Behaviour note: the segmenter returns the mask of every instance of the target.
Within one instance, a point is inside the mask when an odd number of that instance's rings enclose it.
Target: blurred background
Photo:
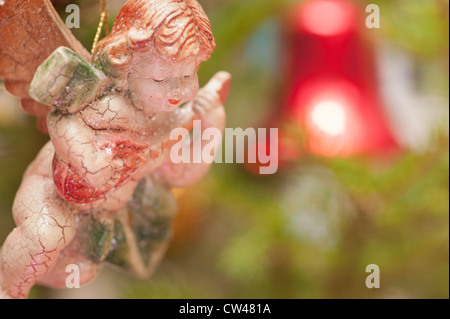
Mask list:
[[[59,291],[36,286],[31,292],[31,298],[449,298],[449,143],[448,139],[449,59],[449,0],[200,0],[211,21],[218,46],[210,61],[201,66],[201,86],[218,70],[226,70],[233,74],[233,86],[227,108],[229,128],[278,128],[280,166],[276,175],[258,176],[259,164],[215,164],[209,175],[201,183],[178,193],[179,212],[174,224],[174,235],[167,255],[150,280],[138,280],[125,273],[106,267],[96,281],[81,289]],[[11,206],[25,169],[49,137],[36,131],[35,120],[22,111],[17,100],[6,93],[0,84],[0,243],[14,227]],[[99,17],[97,1],[53,0],[64,21],[68,14],[64,10],[69,3],[79,4],[81,11],[81,29],[72,30],[87,48],[91,48]],[[378,264],[381,272],[381,289],[367,289],[365,268],[368,264]],[[110,26],[125,1],[109,0]],[[379,22],[375,11],[365,10],[369,4],[379,5]]]

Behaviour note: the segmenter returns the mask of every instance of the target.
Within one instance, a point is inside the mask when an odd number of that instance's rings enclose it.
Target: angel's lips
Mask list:
[[[177,99],[169,99],[168,102],[173,105],[178,105],[180,103],[181,99],[175,100]]]
[[[135,144],[130,141],[121,141],[112,142],[108,143],[108,149],[116,153],[116,158],[120,158],[123,162],[123,170],[118,172],[120,177],[114,179],[114,181],[105,185],[101,188],[95,188],[81,175],[72,168],[71,165],[64,162],[55,154],[53,161],[53,177],[56,188],[60,196],[70,202],[81,204],[91,203],[103,198],[106,194],[120,186],[140,167],[144,165],[149,160],[145,146]]]

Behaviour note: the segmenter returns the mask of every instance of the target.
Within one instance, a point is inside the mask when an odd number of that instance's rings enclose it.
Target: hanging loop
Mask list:
[[[94,40],[91,52],[93,54],[94,50],[98,43],[101,35],[101,34],[103,27],[105,31],[105,35],[109,35],[109,30],[107,22],[108,17],[107,4],[107,0],[100,0],[99,8],[100,10],[100,20]]]

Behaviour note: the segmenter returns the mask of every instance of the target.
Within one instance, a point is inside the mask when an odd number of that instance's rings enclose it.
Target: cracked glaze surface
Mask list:
[[[134,192],[138,184],[149,192],[163,193],[173,187],[185,187],[204,177],[211,164],[173,164],[168,155],[171,147],[176,141],[169,140],[172,129],[183,127],[191,130],[194,120],[202,120],[202,130],[212,126],[223,130],[225,125],[225,113],[223,105],[228,95],[230,75],[221,71],[203,88],[199,90],[197,72],[201,62],[207,60],[215,46],[208,19],[198,3],[193,0],[132,0],[127,2],[118,17],[110,35],[99,43],[92,58],[92,66],[97,68],[111,81],[101,91],[77,108],[70,105],[55,108],[47,117],[47,127],[51,140],[42,150],[26,172],[14,202],[13,215],[17,226],[6,239],[1,252],[0,293],[2,297],[25,298],[33,285],[38,282],[53,287],[65,287],[66,265],[75,264],[80,266],[82,284],[92,280],[105,260],[114,253],[114,260],[143,277],[153,268],[167,245],[166,237],[157,238],[140,248],[132,242],[149,231],[135,223],[147,213],[135,209],[137,203],[144,203],[145,191]],[[62,38],[80,57],[85,58],[84,53],[65,36],[57,36],[69,32],[59,24],[49,1],[30,0],[26,2],[13,0],[0,7],[0,16],[8,18],[0,21],[1,58],[9,54],[3,47],[13,40],[9,22],[21,16],[38,25],[48,23],[59,47]],[[130,244],[121,246],[120,254],[113,251],[117,235],[125,236]],[[85,242],[92,237],[89,232],[102,235],[102,246],[95,242],[86,250]],[[77,93],[78,79],[59,89],[68,91],[73,98]],[[18,81],[12,77],[17,70],[1,69],[0,75],[10,82]],[[45,65],[37,70],[34,82],[46,81]],[[155,210],[150,216],[172,216],[154,206],[143,205],[148,210]],[[167,234],[167,221],[156,233]],[[31,82],[31,78],[27,75],[20,79],[23,85]],[[33,62],[30,68],[37,69],[36,61],[44,62],[30,55]],[[23,67],[25,61],[15,61],[15,68]],[[151,256],[151,262],[143,260],[142,256]],[[38,114],[47,114],[48,106]],[[24,34],[29,34],[29,30],[25,28]],[[52,75],[59,70],[50,70]],[[18,54],[29,54],[19,50]],[[148,253],[141,249],[152,249]],[[170,203],[170,196],[164,195]],[[41,15],[45,21],[39,21]]]

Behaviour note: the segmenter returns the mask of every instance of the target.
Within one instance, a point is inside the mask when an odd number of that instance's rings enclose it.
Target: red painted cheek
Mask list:
[[[163,95],[157,94],[153,94],[151,95],[147,95],[147,97],[146,97],[149,103],[155,104],[162,103],[165,99]]]

